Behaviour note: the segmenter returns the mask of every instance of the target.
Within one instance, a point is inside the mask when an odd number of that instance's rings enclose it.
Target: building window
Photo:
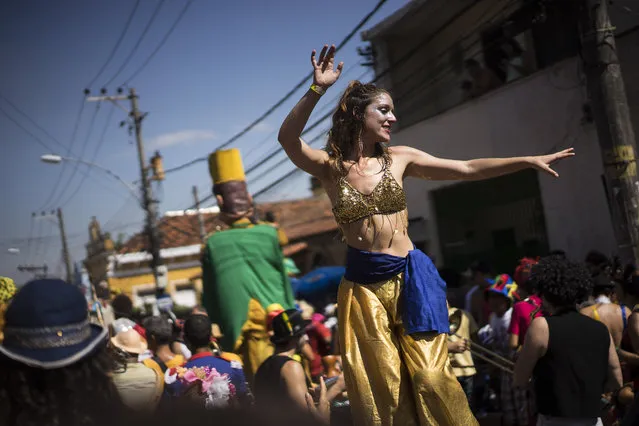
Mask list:
[[[578,25],[579,2],[563,1],[550,1],[546,2],[530,2],[505,18],[502,22],[483,31],[480,36],[482,45],[483,64],[473,58],[466,60],[466,68],[470,79],[463,82],[462,87],[467,98],[480,96],[502,85],[517,80],[569,57],[577,56],[579,48]]]

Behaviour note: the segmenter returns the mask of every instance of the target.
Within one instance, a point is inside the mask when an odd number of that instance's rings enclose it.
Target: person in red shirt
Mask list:
[[[322,362],[322,358],[331,354],[331,345],[332,333],[323,323],[324,317],[320,314],[313,314],[311,317],[311,325],[307,331],[308,341],[314,355],[313,359],[310,363],[311,378],[314,383],[319,383],[319,377],[324,374],[324,367]]]
[[[515,270],[514,278],[519,287],[519,291],[522,297],[526,297],[522,301],[515,303],[513,310],[508,332],[510,336],[509,343],[511,349],[518,350],[524,343],[526,333],[533,319],[543,315],[542,308],[542,301],[531,286],[528,280],[532,266],[537,264],[537,260],[530,258],[523,258]]]

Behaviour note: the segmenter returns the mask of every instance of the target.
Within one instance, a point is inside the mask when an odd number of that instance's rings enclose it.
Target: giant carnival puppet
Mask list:
[[[286,273],[281,245],[281,232],[270,223],[256,221],[252,199],[248,191],[240,154],[237,149],[215,151],[209,158],[209,169],[213,184],[213,190],[220,208],[219,223],[215,231],[207,238],[203,252],[202,264],[203,274],[203,290],[202,303],[213,321],[221,327],[222,333],[220,344],[223,350],[235,352],[242,356],[247,379],[251,382],[258,367],[273,351],[267,328],[267,317],[270,312],[294,307],[293,293]]]

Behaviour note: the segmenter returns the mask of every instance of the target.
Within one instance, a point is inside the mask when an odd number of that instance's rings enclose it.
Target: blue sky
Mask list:
[[[1,2],[0,7],[0,121],[2,198],[4,206],[0,211],[0,273],[22,282],[31,277],[16,270],[17,264],[48,263],[50,273],[62,274],[59,234],[56,223],[49,218],[34,220],[31,212],[63,208],[73,261],[84,259],[90,217],[96,216],[106,231],[131,235],[140,230],[144,214],[124,186],[103,172],[70,162],[59,165],[43,164],[38,157],[52,151],[64,155],[71,145],[69,156],[97,162],[131,183],[140,177],[133,138],[119,124],[126,114],[107,103],[85,103],[78,121],[84,90],[102,67],[117,41],[134,6],[135,0],[84,1],[80,0],[39,1]],[[290,0],[220,2],[213,0],[195,0],[163,47],[144,70],[128,83],[138,91],[141,111],[149,112],[143,127],[147,159],[159,148],[167,169],[209,153],[264,112],[310,71],[310,51],[327,43],[338,43],[378,2],[373,0],[328,0],[321,3]],[[126,64],[126,60],[161,1],[141,0],[121,45],[91,89],[94,94],[112,78],[107,88],[111,94],[143,63],[160,42],[187,2],[183,0],[164,1],[147,33]],[[210,193],[211,182],[205,162],[168,176],[155,190],[160,195],[162,212],[192,205],[191,185],[199,186],[201,199]],[[246,169],[278,146],[275,132],[285,115],[302,93],[302,89],[292,99],[234,145],[242,151]],[[357,34],[337,57],[345,62],[345,74],[317,108],[326,108],[351,78],[371,79],[371,71],[360,66],[356,48],[364,45]],[[308,195],[308,177],[300,173],[267,193],[262,200],[300,198]],[[293,168],[289,162],[257,181],[248,179],[250,188],[254,193]],[[405,4],[407,0],[389,0],[367,25],[367,29]],[[47,149],[5,115],[3,111],[42,141]],[[39,125],[39,129],[10,105],[15,105]],[[20,254],[9,254],[8,248],[20,248]],[[321,125],[311,138],[326,127]],[[261,175],[268,165],[254,174]],[[115,74],[125,64],[123,72]]]

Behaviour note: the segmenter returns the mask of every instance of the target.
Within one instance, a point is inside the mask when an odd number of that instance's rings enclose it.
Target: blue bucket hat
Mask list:
[[[107,329],[89,322],[88,310],[86,300],[78,288],[59,279],[41,279],[28,282],[14,297],[5,314],[4,340],[0,346],[0,355],[32,367],[47,369],[61,368],[72,364],[93,353],[97,348],[106,343]]]

